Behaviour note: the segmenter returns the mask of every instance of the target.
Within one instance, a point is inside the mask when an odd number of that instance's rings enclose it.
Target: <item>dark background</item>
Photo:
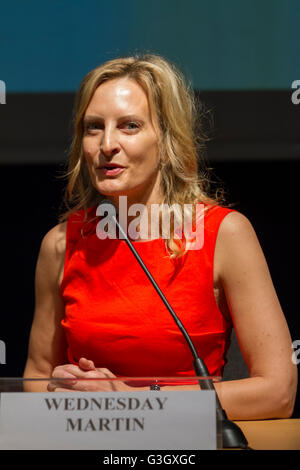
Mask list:
[[[290,91],[207,91],[199,95],[211,112],[214,129],[210,134],[212,139],[208,144],[207,156],[208,164],[213,170],[212,176],[214,187],[221,186],[226,190],[228,203],[235,203],[235,208],[247,216],[253,224],[263,249],[291,332],[292,340],[300,339],[299,300],[299,253],[298,242],[300,231],[298,214],[300,161],[299,157],[300,143],[299,129],[300,105],[292,105]],[[74,95],[70,93],[19,93],[7,95],[7,105],[0,107],[0,148],[7,162],[19,160],[23,157],[32,163],[2,163],[0,171],[2,201],[0,222],[2,282],[1,297],[1,330],[0,339],[6,343],[6,364],[0,365],[0,376],[5,377],[22,376],[27,353],[28,340],[34,307],[34,271],[42,236],[56,223],[65,183],[61,175],[70,140],[70,126],[72,106]],[[294,417],[300,417],[299,399],[297,398]]]

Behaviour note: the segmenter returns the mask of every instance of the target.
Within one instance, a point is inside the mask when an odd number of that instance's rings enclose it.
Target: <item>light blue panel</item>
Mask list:
[[[137,51],[147,51],[159,53],[176,62],[190,78],[196,89],[287,89],[293,80],[300,78],[299,42],[300,0],[185,0],[75,0],[29,1],[18,0],[13,2],[2,2],[0,13],[0,79],[6,82],[8,92],[23,91],[74,91],[82,78],[90,69],[108,59]]]
[[[46,91],[71,91],[76,89],[80,81],[89,70],[104,61],[114,56],[123,54],[126,49],[126,41],[129,33],[132,29],[130,9],[130,4],[122,0],[117,1],[91,0],[52,0],[48,2],[38,0],[20,1],[2,3],[0,30],[0,78],[6,82],[8,92],[19,91],[37,92]]]
[[[285,89],[290,88],[292,80],[300,76],[300,56],[299,52],[300,38],[300,0],[211,0],[207,1],[191,0],[182,1],[178,0],[167,1],[153,0],[149,9],[143,15],[144,5],[140,1],[138,15],[140,20],[136,26],[136,35],[143,38],[143,44],[146,49],[153,50],[174,60],[190,78],[197,89]]]

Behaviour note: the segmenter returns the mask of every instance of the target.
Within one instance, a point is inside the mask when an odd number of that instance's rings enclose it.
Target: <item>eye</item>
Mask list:
[[[91,121],[90,122],[86,122],[84,125],[84,128],[85,132],[90,133],[94,132],[92,131],[97,131],[102,129],[102,125],[100,123]]]
[[[138,123],[133,121],[129,121],[124,123],[120,126],[124,128],[125,128],[125,129],[130,131],[134,131],[140,128],[142,126]]]
[[[128,128],[133,129],[138,128],[138,127],[137,123],[133,122],[130,122],[127,124]]]

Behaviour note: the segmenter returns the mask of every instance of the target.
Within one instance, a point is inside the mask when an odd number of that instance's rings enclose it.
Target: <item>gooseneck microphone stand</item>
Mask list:
[[[199,356],[193,343],[185,328],[179,318],[170,305],[166,298],[137,252],[130,240],[115,216],[108,212],[108,216],[110,216],[118,228],[128,246],[147,276],[177,325],[184,337],[191,351],[194,358],[193,364],[196,376],[207,378],[200,381],[199,380],[200,388],[204,390],[211,390],[215,391],[216,397],[216,410],[217,416],[221,423],[222,429],[222,442],[223,448],[231,448],[250,449],[247,441],[242,431],[233,421],[229,420],[224,409],[222,407],[220,402],[212,380],[207,377],[209,377],[209,373],[205,363]],[[115,205],[109,200],[103,200],[100,205],[105,204],[112,206],[116,215],[117,211]]]

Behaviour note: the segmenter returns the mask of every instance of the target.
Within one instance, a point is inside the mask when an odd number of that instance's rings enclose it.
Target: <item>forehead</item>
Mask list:
[[[150,116],[148,99],[144,90],[135,80],[124,77],[124,78],[110,80],[100,85],[96,90],[90,102],[86,111],[86,114],[118,114],[123,112],[127,114],[135,114],[140,113],[148,117]]]

